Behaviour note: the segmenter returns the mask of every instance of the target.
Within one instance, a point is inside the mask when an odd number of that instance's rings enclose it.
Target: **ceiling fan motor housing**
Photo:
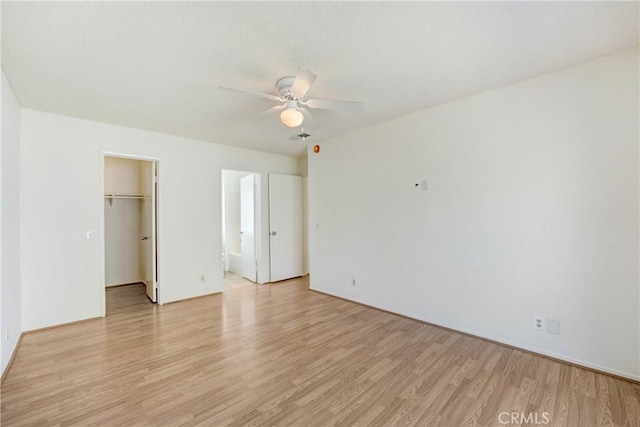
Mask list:
[[[276,85],[278,89],[280,97],[283,99],[295,99],[291,91],[295,78],[296,77],[284,77],[277,81]]]

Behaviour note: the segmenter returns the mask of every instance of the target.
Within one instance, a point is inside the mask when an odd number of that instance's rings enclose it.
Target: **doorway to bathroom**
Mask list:
[[[244,171],[222,170],[222,249],[223,271],[239,275],[253,282],[257,282],[258,261],[259,257],[257,239],[260,229],[259,216],[259,207],[260,175],[254,172]]]

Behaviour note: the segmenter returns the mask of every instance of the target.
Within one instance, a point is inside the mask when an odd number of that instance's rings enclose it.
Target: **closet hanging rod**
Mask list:
[[[143,195],[137,195],[117,194],[105,194],[104,197],[109,200],[110,206],[112,206],[114,198],[115,199],[140,199],[140,200],[148,198]]]

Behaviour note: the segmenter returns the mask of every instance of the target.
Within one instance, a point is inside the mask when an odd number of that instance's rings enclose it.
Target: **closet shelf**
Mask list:
[[[115,199],[136,199],[143,200],[148,197],[146,197],[143,195],[139,195],[119,194],[105,194],[105,199],[109,199],[110,206],[111,204],[112,206],[114,198]]]

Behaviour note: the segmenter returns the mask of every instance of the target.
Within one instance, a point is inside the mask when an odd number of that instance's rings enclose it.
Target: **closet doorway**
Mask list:
[[[158,161],[126,157],[108,154],[104,156],[103,170],[104,174],[103,188],[104,192],[104,278],[105,292],[111,292],[105,299],[105,305],[112,303],[117,306],[148,302],[157,303],[158,299],[157,243],[158,239]],[[116,294],[110,287],[132,285],[125,290],[119,290]],[[123,298],[142,299],[142,301],[124,301]],[[109,298],[110,295],[119,295],[116,301]],[[107,312],[112,312],[112,307]]]
[[[253,282],[257,282],[259,222],[259,181],[260,177],[258,173],[242,171],[222,170],[222,203],[223,269],[242,276]]]

